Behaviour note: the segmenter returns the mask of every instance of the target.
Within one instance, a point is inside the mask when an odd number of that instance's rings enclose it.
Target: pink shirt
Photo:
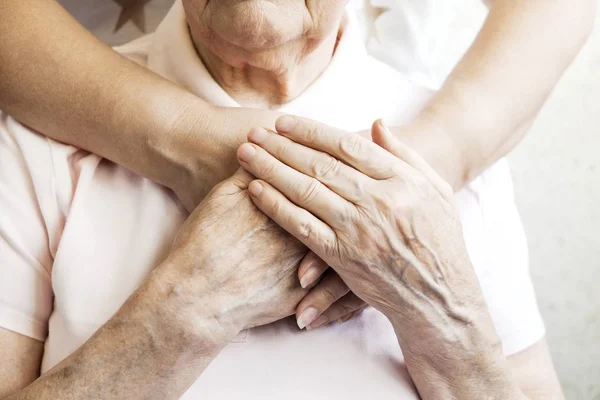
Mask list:
[[[170,191],[100,157],[41,136],[0,112],[0,327],[46,342],[41,372],[45,372],[80,346],[115,313],[155,266],[168,254],[174,235],[188,214]],[[372,308],[353,321],[309,332],[299,331],[291,319],[245,332],[224,349],[183,398],[233,399],[308,399],[363,399],[374,395],[378,399],[413,399],[417,397],[408,375],[390,323]],[[526,241],[514,202],[510,174],[506,162],[501,160],[456,195],[466,242],[506,355],[512,354],[534,344],[545,334],[528,273]],[[340,42],[329,68],[302,95],[279,110],[315,119],[346,130],[366,130],[376,118],[384,117],[392,123],[405,123],[413,117],[431,94],[366,54],[353,15],[349,12]],[[118,51],[215,104],[233,107],[238,106],[212,79],[193,49],[179,0],[155,33],[124,46]]]

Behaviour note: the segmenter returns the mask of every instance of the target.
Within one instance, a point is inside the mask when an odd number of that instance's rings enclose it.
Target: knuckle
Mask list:
[[[339,220],[338,222],[344,226],[354,222],[356,219],[356,208],[348,206],[345,206],[338,214]]]
[[[302,192],[299,196],[299,200],[304,204],[308,204],[312,202],[322,189],[322,185],[318,180],[314,179],[310,179],[308,186]]]
[[[317,126],[312,124],[308,124],[306,127],[306,140],[310,142],[315,142],[316,140],[320,135],[320,128]]]
[[[339,140],[339,148],[342,153],[351,157],[355,157],[361,153],[362,145],[362,138],[357,135],[353,134],[349,134],[347,135],[343,135]]]
[[[271,205],[271,208],[270,208],[272,216],[276,218],[280,217],[281,213],[281,204],[280,200],[274,200]]]
[[[275,154],[276,158],[280,159],[280,160],[285,158],[285,157],[289,152],[289,145],[287,141],[282,140],[278,141],[277,146],[275,150]]]
[[[312,169],[313,176],[316,178],[322,178],[329,179],[335,177],[339,172],[340,166],[340,162],[336,159],[330,156],[326,156],[320,157],[314,162]]]
[[[276,164],[268,161],[263,164],[261,169],[260,172],[262,176],[266,179],[268,179],[274,175]]]
[[[334,287],[328,286],[323,284],[320,290],[320,297],[323,301],[324,304],[330,305],[334,303],[340,298],[342,294]]]
[[[368,190],[367,190],[366,186],[370,186],[368,182],[364,179],[361,176],[357,179],[350,180],[350,184],[352,185],[352,191],[355,198],[357,201],[364,199]]]
[[[325,242],[320,245],[323,249],[324,253],[328,255],[329,256],[335,256],[335,257],[339,256],[340,251],[338,243],[335,243],[328,241]]]
[[[355,311],[357,309],[351,304],[346,302],[340,301],[338,305],[339,309],[339,315],[344,316],[349,314]]]
[[[309,240],[313,238],[314,236],[314,228],[312,223],[307,217],[306,219],[306,214],[307,212],[304,213],[304,218],[301,219],[300,225],[298,230],[299,234],[300,237],[305,240]]]

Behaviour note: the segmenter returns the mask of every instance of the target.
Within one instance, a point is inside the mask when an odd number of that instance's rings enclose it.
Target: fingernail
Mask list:
[[[254,182],[251,182],[248,189],[250,194],[255,197],[259,197],[263,190],[263,185],[257,181],[252,181]]]
[[[305,328],[308,330],[310,330],[315,329],[323,325],[328,322],[329,322],[329,317],[326,316],[326,315],[322,315]]]
[[[249,132],[248,137],[248,139],[257,144],[261,144],[262,143],[266,140],[269,135],[267,131],[263,128],[254,128]]]
[[[353,313],[351,313],[341,318],[340,319],[339,321],[342,323],[346,322],[352,318],[353,317]]]
[[[238,157],[241,161],[248,162],[252,160],[256,153],[256,149],[250,144],[246,143],[242,145],[241,145],[239,149],[238,150]]]
[[[288,132],[293,129],[296,122],[294,117],[288,116],[281,116],[276,122],[276,128],[278,132]]]
[[[300,283],[301,287],[305,289],[306,288],[315,282],[315,281],[318,276],[318,270],[315,266],[310,266],[305,272],[300,279]]]
[[[300,315],[297,320],[297,324],[301,330],[314,321],[318,314],[318,310],[313,307],[308,307],[310,308],[305,309]]]

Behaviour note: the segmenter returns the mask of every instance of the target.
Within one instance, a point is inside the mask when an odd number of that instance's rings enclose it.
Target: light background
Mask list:
[[[600,400],[600,156],[600,19],[597,15],[596,28],[584,49],[556,88],[527,137],[509,157],[514,177],[517,201],[529,239],[532,274],[548,332],[548,338],[556,367],[568,400]],[[133,24],[129,23],[118,33],[112,33],[120,8],[112,0],[60,0],[87,28],[111,45],[123,43],[141,34]],[[453,30],[448,37],[457,38],[448,48],[455,52],[465,47],[484,15],[476,0],[440,0],[455,1],[461,12],[451,17]],[[169,8],[171,0],[151,0],[146,8],[147,30],[151,32]]]

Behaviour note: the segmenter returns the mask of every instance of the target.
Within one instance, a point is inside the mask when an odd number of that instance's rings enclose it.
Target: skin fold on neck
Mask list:
[[[242,58],[246,61],[232,60],[226,60],[210,49],[200,40],[195,40],[193,30],[191,33],[198,55],[213,78],[236,102],[245,107],[268,109],[275,109],[299,96],[303,92],[320,76],[330,63],[343,28],[343,21],[324,38],[313,39],[300,38],[271,49],[257,51],[253,54],[248,55],[249,51],[241,48],[235,50],[241,54],[246,53]]]

